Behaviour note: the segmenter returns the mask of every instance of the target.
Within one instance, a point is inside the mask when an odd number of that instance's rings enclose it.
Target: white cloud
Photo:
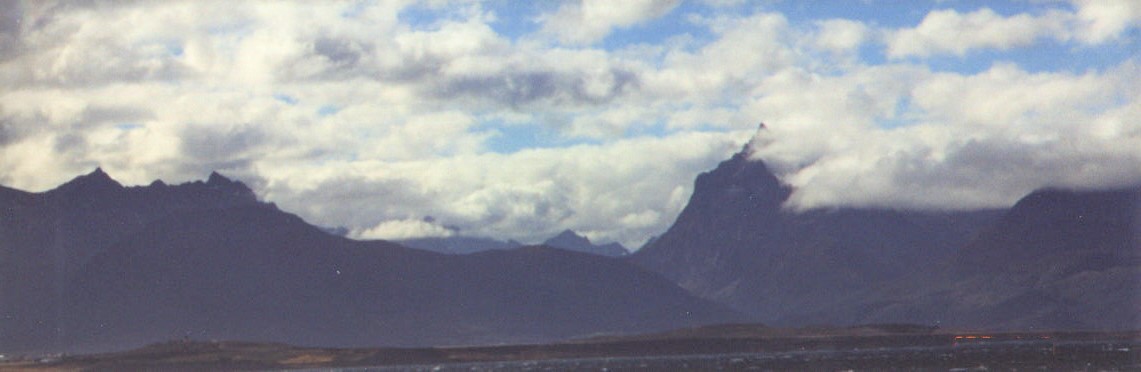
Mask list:
[[[918,62],[893,60],[875,66],[861,59],[860,48],[887,34],[888,56],[968,55],[975,49],[1011,50],[1046,39],[1073,41],[1089,48],[1129,42],[1139,14],[1135,2],[1088,2],[1007,16],[988,11],[931,13],[916,27],[885,33],[871,21],[840,19],[801,21],[771,10],[741,13],[743,6],[713,7],[708,13],[686,15],[693,34],[671,35],[663,42],[609,50],[590,47],[617,29],[631,27],[678,10],[677,2],[570,2],[544,17],[539,31],[508,37],[479,2],[186,2],[28,3],[18,10],[23,17],[0,17],[0,184],[34,190],[45,190],[99,165],[126,184],[199,179],[215,169],[250,183],[262,197],[321,225],[350,227],[363,236],[431,234],[442,225],[461,227],[460,233],[536,242],[569,227],[602,242],[617,241],[632,247],[667,228],[688,198],[694,176],[736,151],[760,120],[771,127],[761,156],[801,190],[794,197],[798,207],[844,204],[934,207],[963,207],[1009,203],[1026,189],[1051,184],[1095,186],[1137,181],[1141,78],[1135,60],[1111,61],[1084,72],[1030,71],[1001,61],[981,73],[934,72]],[[548,133],[556,147],[498,154],[492,146],[515,130]],[[403,10],[411,4],[442,15],[411,24]],[[426,224],[417,218],[434,215],[441,224]]]
[[[1122,99],[1129,99],[1125,85],[1138,80],[1127,66],[1107,74],[1091,72],[1079,75],[1064,73],[1029,73],[1011,64],[997,64],[977,75],[939,74],[924,82],[914,93],[914,103],[933,119],[968,128],[1002,129],[1009,132],[1022,131],[1052,133],[1088,120],[1091,116]]]
[[[626,1],[582,0],[564,4],[551,14],[544,15],[541,20],[544,32],[554,35],[561,42],[571,44],[592,44],[605,38],[614,28],[630,26],[651,19],[659,17],[669,12],[679,4],[679,0],[634,0]]]
[[[1076,25],[1077,38],[1088,44],[1097,44],[1116,38],[1129,28],[1141,26],[1141,3],[1130,0],[1072,0],[1073,5],[1077,8]]]
[[[871,37],[872,30],[867,26],[861,22],[843,19],[831,19],[817,22],[818,29],[815,41],[817,47],[831,52],[835,54],[845,53],[849,53],[857,49]]]
[[[262,192],[285,209],[295,211],[320,225],[371,226],[390,220],[431,214],[443,225],[460,227],[461,234],[496,237],[508,237],[526,242],[538,242],[568,228],[587,233],[603,242],[616,241],[638,247],[648,236],[664,231],[683,206],[695,176],[739,149],[749,131],[728,133],[685,133],[662,138],[640,138],[617,141],[602,145],[583,145],[560,149],[527,150],[507,155],[488,153],[476,155],[400,161],[369,161],[293,164],[286,167],[259,167],[260,174],[267,178],[267,186]]]
[[[1141,25],[1141,3],[1129,0],[1074,0],[1073,9],[1051,8],[1038,14],[1026,13],[1003,16],[988,8],[983,8],[967,13],[949,9],[932,11],[916,27],[888,31],[886,36],[887,54],[890,58],[917,57],[927,57],[940,54],[951,54],[962,56],[975,49],[993,49],[1002,50],[1030,46],[1044,39],[1063,41],[1075,40],[1085,45],[1096,45],[1118,38],[1128,29]]]
[[[391,220],[382,222],[374,227],[363,230],[351,232],[353,238],[360,239],[370,239],[397,240],[432,237],[447,237],[453,235],[454,232],[446,228],[421,219],[407,219],[403,220]]]
[[[1034,189],[1049,186],[1099,188],[1141,183],[1141,124],[1123,118],[1141,110],[1141,95],[1136,87],[1141,81],[1140,69],[1133,61],[1109,70],[1079,74],[1027,72],[1005,63],[975,75],[907,73],[885,69],[871,69],[840,78],[799,79],[785,84],[802,86],[800,92],[790,96],[774,95],[757,101],[761,110],[778,113],[785,109],[797,116],[775,121],[792,125],[772,125],[757,156],[784,174],[782,179],[796,188],[789,207],[801,209],[841,205],[949,209],[1005,206]],[[911,101],[907,126],[886,129],[867,124],[892,114],[892,101],[905,98]],[[888,82],[894,74],[903,83],[867,96],[877,98],[870,104],[851,105],[850,93],[869,81]]]
[[[1066,30],[1065,15],[1057,11],[1050,12],[1043,16],[1038,17],[1027,14],[1020,14],[1005,18],[987,7],[969,13],[963,14],[953,10],[939,10],[929,13],[917,27],[894,31],[888,37],[888,56],[895,58],[910,56],[926,57],[931,55],[948,53],[963,56],[968,50],[983,48],[1006,49],[1031,45],[1040,38],[1053,35],[1062,35]]]

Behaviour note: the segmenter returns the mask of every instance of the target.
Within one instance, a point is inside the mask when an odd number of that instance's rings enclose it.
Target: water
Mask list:
[[[761,370],[861,370],[922,369],[945,370],[1025,369],[1066,370],[1085,369],[1114,371],[1129,370],[1141,370],[1141,345],[1137,342],[1083,342],[1053,343],[1029,341],[1005,341],[961,346],[911,347],[847,350],[814,350],[785,352],[633,357],[580,358],[528,361],[511,361],[325,369],[315,371],[503,371],[716,371]]]

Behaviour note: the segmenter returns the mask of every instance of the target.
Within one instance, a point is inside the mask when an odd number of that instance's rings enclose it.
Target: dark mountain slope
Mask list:
[[[911,322],[958,327],[1018,329],[1136,329],[1141,326],[1137,309],[1141,309],[1141,199],[1138,187],[1105,191],[1042,190],[1028,195],[1007,211],[923,212],[876,209],[840,208],[794,212],[780,209],[790,192],[759,160],[749,161],[750,146],[696,179],[694,195],[673,226],[659,238],[632,256],[634,263],[663,274],[701,297],[720,301],[770,324],[782,325]]]
[[[964,248],[954,263],[959,272],[965,274],[993,274],[1013,271],[1032,272],[1051,277],[1065,276],[1080,271],[1101,270],[1123,263],[1136,262],[1140,250],[1136,234],[1136,222],[1141,210],[1141,188],[1101,191],[1080,191],[1049,189],[1038,191],[1023,198],[994,226]]]
[[[690,291],[705,297],[733,301],[718,292],[729,286],[740,277],[757,269],[752,256],[763,256],[762,248],[750,243],[757,241],[782,241],[787,239],[781,227],[780,204],[789,196],[789,189],[781,184],[762,163],[748,161],[750,150],[746,149],[720,164],[716,168],[697,177],[693,194],[689,202],[669,230],[633,255],[633,261],[644,267],[660,272]]]
[[[734,319],[731,312],[692,297],[664,279],[621,262],[543,247],[529,247],[508,251],[492,251],[465,256],[443,255],[404,248],[387,242],[359,242],[330,236],[297,218],[266,207],[242,207],[183,215],[156,223],[92,261],[76,281],[73,308],[80,310],[73,319],[74,337],[89,346],[137,344],[186,334],[196,338],[263,340],[330,346],[371,345],[430,345],[546,341],[601,332],[629,332]]]
[[[24,335],[53,325],[48,314],[42,314],[34,309],[52,308],[55,297],[51,279],[56,274],[49,257],[39,257],[30,253],[26,247],[32,242],[31,233],[40,230],[48,230],[41,221],[46,220],[32,212],[38,201],[37,195],[0,186],[0,338],[8,338],[1,335]],[[45,342],[48,335],[44,335],[44,339],[36,339],[31,342]],[[21,298],[21,302],[14,301]]]
[[[103,251],[113,243],[130,235],[151,221],[185,211],[234,205],[253,205],[258,203],[254,194],[245,186],[213,173],[208,181],[170,186],[157,182],[147,187],[123,187],[100,169],[78,177],[54,189],[40,193],[31,193],[5,188],[0,192],[0,256],[0,334],[0,349],[24,345],[63,345],[59,337],[66,287],[69,280],[89,259]]]
[[[846,208],[797,212],[782,210],[781,206],[791,193],[760,160],[750,160],[751,144],[742,151],[697,178],[693,195],[673,226],[659,238],[633,255],[633,262],[669,277],[699,296],[723,302],[764,322],[801,324],[804,313],[826,308],[847,308],[855,292],[919,275],[951,255],[955,248],[998,214],[992,211],[964,213],[945,212],[910,212],[880,209],[862,209]]]
[[[921,309],[936,309],[946,323],[996,328],[1141,329],[1141,238],[1141,187],[1125,189],[1100,191],[1042,190],[1024,197],[997,223],[968,244],[950,261],[942,280],[918,300],[878,316],[897,315],[901,312],[922,313]]]
[[[108,350],[175,338],[260,340],[324,346],[421,345],[542,341],[592,334],[656,330],[737,319],[731,311],[694,297],[659,276],[620,261],[554,249],[536,247],[461,256],[419,251],[380,241],[360,242],[330,235],[269,204],[258,203],[243,185],[213,175],[210,181],[173,186],[158,183],[139,188],[64,187],[41,194],[5,192],[1,210],[20,212],[0,229],[18,239],[4,240],[5,264],[1,275],[17,284],[4,287],[5,317],[0,318],[0,350]],[[59,234],[66,227],[68,233],[88,234],[85,228],[110,229],[105,232],[89,232],[94,239]],[[21,275],[40,271],[51,273],[28,279]]]

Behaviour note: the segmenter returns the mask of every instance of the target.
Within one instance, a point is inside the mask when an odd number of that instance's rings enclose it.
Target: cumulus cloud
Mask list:
[[[912,27],[889,29],[867,20],[834,18],[807,20],[779,13],[780,2],[748,8],[738,1],[713,1],[680,7],[678,1],[568,2],[531,16],[537,27],[509,36],[488,3],[467,1],[301,2],[5,2],[0,15],[0,184],[43,191],[100,165],[126,184],[193,181],[216,169],[251,184],[261,197],[320,225],[348,227],[361,238],[440,235],[458,226],[464,234],[537,242],[569,227],[601,242],[618,241],[633,248],[667,228],[689,197],[694,176],[738,150],[762,119],[770,126],[759,155],[795,187],[794,208],[852,205],[940,208],[1004,205],[1029,189],[1046,185],[1099,186],[1137,182],[1141,76],[1135,59],[1113,60],[1079,71],[1034,71],[998,58],[977,72],[937,72],[913,58],[949,54],[971,58],[977,48],[1006,51],[1052,39],[1089,48],[1136,45],[1129,33],[1138,27],[1138,5],[1128,0],[1045,5],[1023,13],[933,11]],[[674,12],[696,10],[681,16],[683,31],[650,43],[613,47],[600,42],[617,29],[640,33],[638,26]],[[546,143],[496,149],[496,140],[521,141],[512,131],[544,133]],[[887,61],[863,59],[881,45]]]
[[[1037,17],[1027,14],[1020,14],[1010,17],[1003,17],[987,7],[965,14],[953,10],[942,10],[929,13],[917,27],[893,32],[888,39],[888,55],[895,58],[910,56],[926,57],[931,55],[947,53],[961,56],[970,50],[982,48],[1005,49],[1030,45],[1040,38],[1053,35],[1060,36],[1067,30],[1064,13],[1052,12],[1044,16]]]
[[[351,232],[351,236],[357,239],[371,239],[398,240],[433,237],[445,237],[452,236],[455,232],[446,228],[421,219],[414,219],[410,220],[391,220],[383,222],[373,227],[360,231]]]
[[[1080,74],[1026,72],[1012,65],[1001,64],[975,75],[918,73],[893,88],[880,90],[868,97],[878,97],[880,110],[862,111],[858,109],[878,106],[874,103],[849,106],[856,84],[837,77],[810,82],[798,102],[787,98],[764,110],[788,109],[803,115],[792,129],[773,125],[756,156],[774,164],[785,181],[796,188],[789,208],[804,209],[842,205],[932,209],[963,209],[1004,206],[1035,189],[1048,186],[1089,188],[1112,187],[1141,183],[1141,168],[1135,165],[1141,158],[1141,125],[1121,115],[1141,111],[1141,96],[1134,86],[1141,81],[1137,64],[1128,62],[1109,71]],[[893,98],[910,100],[910,126],[883,128],[866,124],[900,113],[893,111]],[[790,108],[810,101],[833,110],[807,111]],[[870,70],[849,76],[884,74],[888,71]],[[888,82],[882,75],[873,81]],[[843,116],[854,121],[836,121]]]
[[[322,163],[260,170],[269,181],[264,191],[267,199],[276,201],[282,208],[298,212],[321,224],[333,226],[372,226],[431,214],[440,226],[456,226],[466,235],[507,237],[526,242],[538,242],[568,227],[598,239],[638,246],[649,236],[660,232],[684,206],[694,176],[739,149],[750,132],[735,131],[727,133],[684,133],[660,139],[647,138],[624,140],[602,145],[581,145],[568,148],[527,150],[509,154],[486,153],[477,155],[417,160]]]
[[[1087,45],[1103,43],[1119,37],[1124,31],[1141,23],[1141,4],[1134,1],[1124,0],[1099,1],[1077,0],[1072,2],[1072,9],[1050,9],[1040,14],[1021,13],[1009,16],[1000,15],[986,7],[965,14],[949,9],[929,12],[917,27],[887,31],[887,56],[894,58],[913,56],[924,57],[941,54],[965,55],[969,51],[979,49],[1006,49],[1029,46],[1043,39],[1052,39],[1060,41],[1074,40]]]
[[[617,2],[598,0],[582,0],[563,4],[554,13],[542,16],[543,31],[553,35],[563,43],[576,44],[590,44],[605,38],[615,27],[627,27],[651,19],[659,17],[669,12],[680,3],[676,0],[636,0]]]
[[[832,53],[841,53],[850,52],[858,48],[867,41],[872,35],[872,29],[861,22],[843,19],[830,19],[817,22],[819,29],[815,40],[816,46]]]
[[[1077,8],[1076,21],[1077,26],[1076,37],[1083,42],[1090,44],[1101,43],[1116,38],[1131,27],[1137,27],[1141,22],[1141,3],[1128,0],[1108,0],[1104,1],[1090,0],[1072,0],[1073,5]]]

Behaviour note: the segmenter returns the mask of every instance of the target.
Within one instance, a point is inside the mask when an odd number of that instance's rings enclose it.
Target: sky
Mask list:
[[[1141,2],[1132,0],[1016,1],[693,1],[647,0],[613,1],[400,0],[386,1],[0,1],[0,185],[41,192],[99,167],[126,185],[200,180],[214,170],[247,184],[262,198],[317,225],[348,228],[353,238],[380,239],[462,235],[537,242],[570,228],[598,242],[618,241],[633,249],[670,226],[691,195],[694,178],[752,142],[754,154],[795,190],[785,208],[800,210],[841,206],[952,210],[1009,206],[1026,193],[1042,187],[1103,188],[1141,183]]]

